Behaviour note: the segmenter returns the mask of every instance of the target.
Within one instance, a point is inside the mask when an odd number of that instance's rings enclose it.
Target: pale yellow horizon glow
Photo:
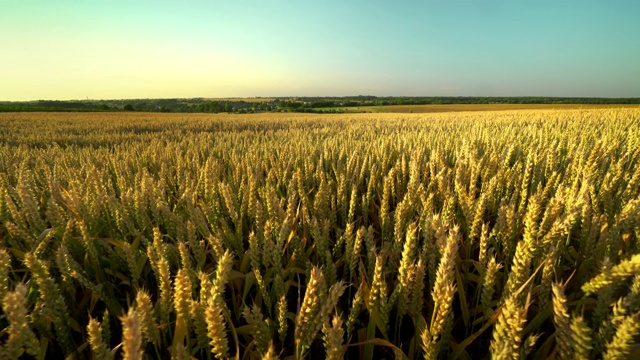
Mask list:
[[[253,58],[248,53],[227,51],[223,54],[199,51],[183,44],[164,44],[160,46],[141,46],[131,42],[122,44],[67,44],[78,49],[77,54],[61,53],[59,49],[60,45],[35,44],[37,51],[31,47],[8,49],[8,55],[1,60],[2,65],[1,76],[3,84],[11,86],[0,86],[0,100],[14,101],[48,99],[55,93],[57,99],[111,99],[140,98],[142,93],[144,98],[171,97],[181,98],[198,97],[216,97],[255,96],[269,92],[273,85],[294,89],[295,85],[288,77],[285,63],[270,63]]]

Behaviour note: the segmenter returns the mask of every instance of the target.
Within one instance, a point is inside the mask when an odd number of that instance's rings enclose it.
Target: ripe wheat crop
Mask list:
[[[288,114],[236,115],[4,113],[0,115],[0,360],[24,357],[86,359],[195,358],[275,359],[318,358],[533,359],[620,359],[640,357],[640,320],[640,111],[636,109],[581,109],[428,114],[362,114],[319,116]]]

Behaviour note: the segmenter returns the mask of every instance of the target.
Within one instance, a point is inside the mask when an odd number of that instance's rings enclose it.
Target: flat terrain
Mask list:
[[[282,359],[348,358],[364,360],[402,358],[460,359],[517,358],[537,359],[573,358],[638,359],[640,306],[640,109],[615,108],[523,109],[503,111],[504,106],[490,106],[490,111],[478,111],[478,106],[448,106],[461,112],[333,114],[270,113],[250,114],[70,113],[0,113],[0,355],[26,353],[36,358],[110,359],[123,357],[120,348],[139,348],[147,358],[260,359],[270,349]]]
[[[275,98],[256,97],[254,98],[207,98],[207,100],[222,101],[232,101],[257,102],[269,102],[275,100]]]
[[[640,109],[640,105],[635,104],[631,105],[617,104],[612,105],[608,104],[604,105],[600,104],[446,104],[442,105],[397,105],[347,108],[345,109],[355,109],[355,111],[360,111],[380,113],[411,113],[425,113],[448,112],[471,111],[495,111],[518,110],[543,110],[590,109],[630,108]]]

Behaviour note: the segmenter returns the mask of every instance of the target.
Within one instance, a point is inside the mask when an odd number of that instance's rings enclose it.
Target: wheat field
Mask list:
[[[640,355],[640,109],[579,109],[423,114],[354,114],[330,115],[272,114],[240,115],[73,113],[3,113],[0,119],[0,358],[145,359],[258,359],[627,359]]]

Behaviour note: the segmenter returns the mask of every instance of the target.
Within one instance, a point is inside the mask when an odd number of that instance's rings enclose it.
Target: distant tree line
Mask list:
[[[240,99],[208,99],[204,98],[182,99],[139,99],[117,100],[88,100],[66,101],[43,100],[20,102],[0,102],[0,111],[128,111],[151,112],[204,113],[243,113],[272,112],[276,111],[287,112],[335,113],[344,112],[344,108],[357,107],[395,105],[459,104],[640,104],[640,98],[594,98],[572,97],[394,97],[381,97],[360,95],[344,97],[285,97],[261,100],[253,99],[245,101]]]
[[[447,104],[640,104],[640,98],[596,98],[574,97],[386,97],[364,96],[356,96],[354,97],[301,97],[295,99],[304,103],[306,107],[322,107],[339,106],[348,107],[396,105],[414,105]]]

